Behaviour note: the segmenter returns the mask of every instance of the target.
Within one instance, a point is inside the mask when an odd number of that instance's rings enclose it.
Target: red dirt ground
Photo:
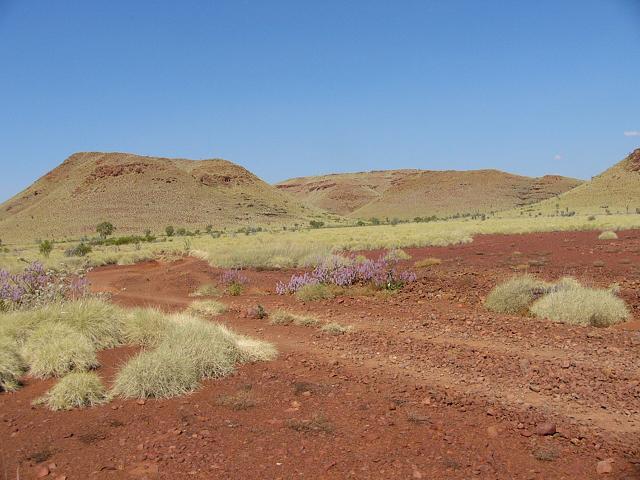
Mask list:
[[[249,286],[241,296],[221,298],[232,308],[218,319],[240,332],[273,342],[281,353],[275,361],[242,366],[227,379],[210,381],[192,395],[171,400],[121,401],[83,411],[53,412],[29,404],[53,383],[26,379],[26,387],[14,394],[0,394],[1,479],[34,478],[38,467],[50,465],[49,478],[84,479],[238,479],[289,478],[532,479],[640,478],[640,373],[638,369],[640,302],[640,231],[623,232],[618,241],[600,242],[594,232],[477,237],[473,243],[457,247],[408,249],[413,261],[428,257],[442,258],[442,264],[418,271],[420,280],[392,296],[352,294],[307,304],[274,293],[275,281],[288,279],[292,271],[248,272]],[[618,282],[635,318],[625,326],[606,329],[572,327],[535,319],[492,314],[481,305],[490,288],[527,264],[529,271],[551,280],[566,274],[600,287]],[[113,301],[124,306],[156,305],[169,311],[182,310],[193,300],[188,294],[203,283],[216,282],[220,272],[201,261],[189,258],[174,262],[104,267],[89,274],[94,290],[111,292]],[[267,320],[247,318],[247,309],[261,303],[269,313],[279,307],[352,326],[354,331],[337,337],[304,327],[270,325]],[[100,375],[109,383],[121,363],[136,351],[128,347],[102,353]],[[224,395],[250,399],[234,408],[219,402]],[[554,423],[557,434],[539,435],[543,423]],[[612,473],[596,473],[599,468],[611,467]]]

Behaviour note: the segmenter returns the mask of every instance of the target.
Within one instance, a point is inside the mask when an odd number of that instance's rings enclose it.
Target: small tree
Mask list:
[[[53,249],[53,242],[49,240],[44,240],[39,243],[39,250],[41,254],[45,257],[49,257],[50,254]]]
[[[318,229],[316,228],[320,228],[324,226],[324,222],[322,221],[312,220],[308,223],[310,223],[311,228]]]
[[[102,239],[104,239],[110,235],[114,232],[115,228],[110,222],[101,222],[103,223],[98,224],[96,228],[96,232],[99,234]]]
[[[175,231],[174,227],[172,226],[168,226],[165,228],[165,232],[167,237],[171,237],[174,235]]]

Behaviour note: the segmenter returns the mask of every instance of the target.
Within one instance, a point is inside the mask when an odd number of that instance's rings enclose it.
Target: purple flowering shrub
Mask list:
[[[23,272],[13,274],[0,268],[0,310],[7,310],[24,307],[29,307],[64,299],[72,299],[81,297],[85,294],[88,283],[85,278],[70,277],[65,274],[46,270],[40,262],[33,262],[25,267]]]
[[[236,284],[237,285],[245,285],[248,281],[247,277],[243,274],[241,270],[237,269],[228,269],[230,270],[225,270],[222,274],[220,279],[223,284],[228,286]]]
[[[416,274],[410,271],[398,271],[397,262],[386,254],[375,260],[366,259],[357,263],[354,258],[348,258],[336,256],[331,256],[319,263],[313,271],[292,276],[287,283],[279,282],[276,286],[276,293],[280,294],[295,293],[306,285],[327,284],[343,287],[359,284],[372,284],[377,288],[396,289],[416,280]]]

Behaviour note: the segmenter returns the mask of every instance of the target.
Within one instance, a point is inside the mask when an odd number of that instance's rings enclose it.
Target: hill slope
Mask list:
[[[217,228],[306,222],[308,218],[318,214],[317,210],[302,205],[295,199],[269,185],[245,169],[229,161],[216,159],[197,161],[139,156],[125,153],[105,153],[89,152],[75,154],[19,194],[0,205],[0,238],[9,241],[51,237],[57,238],[93,234],[96,224],[102,221],[110,221],[116,225],[118,233],[140,233],[147,227],[158,233],[167,225],[203,230],[208,223]]]
[[[356,218],[384,217],[404,219],[430,215],[447,216],[459,213],[480,213],[508,209],[537,202],[561,194],[581,184],[579,180],[557,176],[548,176],[533,178],[515,175],[493,170],[458,171],[390,170],[297,178],[288,180],[275,185],[280,189],[288,192],[309,204],[331,212]]]
[[[561,195],[556,199],[547,200],[530,206],[523,210],[527,212],[540,212],[544,214],[553,213],[557,210],[564,211],[574,211],[581,214],[614,213],[635,213],[637,208],[640,208],[640,149],[636,149],[623,160],[604,172],[594,177],[589,181]]]

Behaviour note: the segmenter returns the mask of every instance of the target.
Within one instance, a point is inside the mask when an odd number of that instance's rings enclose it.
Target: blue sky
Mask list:
[[[456,169],[495,168],[528,175],[555,173],[586,178],[603,170],[640,145],[640,0],[432,0],[410,1],[279,0],[175,1],[0,0],[0,201],[16,193],[76,151],[97,150],[192,158],[222,157],[237,162],[268,181],[329,172],[395,168]]]

